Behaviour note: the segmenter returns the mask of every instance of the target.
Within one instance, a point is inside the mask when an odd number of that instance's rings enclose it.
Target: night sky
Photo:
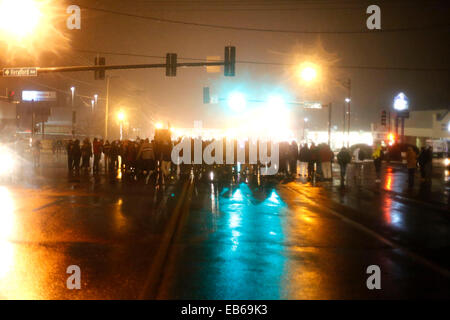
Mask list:
[[[138,63],[163,63],[166,52],[178,53],[179,61],[190,61],[181,58],[204,59],[208,56],[223,56],[224,47],[230,44],[237,47],[236,78],[225,78],[222,73],[207,73],[204,67],[178,69],[177,78],[166,78],[164,69],[113,71],[107,73],[113,77],[111,109],[125,106],[130,109],[131,120],[142,126],[151,121],[169,121],[178,127],[193,127],[193,120],[202,120],[205,127],[226,126],[229,111],[224,104],[202,105],[202,88],[210,85],[212,94],[225,98],[231,90],[238,88],[245,91],[250,98],[263,98],[273,92],[282,92],[291,101],[314,100],[333,103],[333,124],[341,128],[343,108],[346,89],[340,86],[338,79],[352,79],[352,128],[369,130],[370,122],[379,122],[381,110],[390,108],[395,94],[402,91],[410,98],[410,109],[448,109],[450,97],[449,1],[408,1],[398,0],[382,1],[322,0],[310,1],[264,0],[162,1],[130,0],[72,0],[60,5],[63,11],[70,3],[83,7],[81,31],[62,30],[67,41],[57,40],[64,48],[55,53],[24,52],[19,50],[6,50],[5,45],[0,43],[0,66],[46,66],[91,65],[97,52],[106,57],[107,64]],[[0,90],[6,87],[37,89],[56,88],[67,93],[71,85],[77,86],[77,93],[87,97],[97,93],[104,97],[105,81],[94,81],[93,72],[44,75],[34,79],[0,81]],[[327,81],[314,88],[303,86],[294,75],[294,64],[308,57],[321,58],[327,66]],[[299,107],[294,107],[294,117],[300,121],[307,114],[313,127],[325,129],[327,115],[324,110],[304,111]],[[371,3],[381,6],[382,32],[366,29],[366,9]],[[272,32],[214,28],[178,23],[159,22],[130,15],[145,16],[194,23],[258,29],[271,29]],[[49,49],[55,42],[46,40],[43,45]],[[121,15],[94,9],[94,8],[129,14]],[[287,29],[298,33],[273,32]]]

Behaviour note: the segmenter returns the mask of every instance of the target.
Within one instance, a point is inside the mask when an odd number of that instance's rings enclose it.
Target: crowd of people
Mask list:
[[[160,172],[159,176],[164,182],[176,169],[171,160],[171,154],[174,143],[169,140],[158,141],[146,139],[105,141],[95,138],[91,142],[89,138],[82,140],[69,140],[66,146],[69,173],[79,174],[81,172],[89,172],[91,168],[90,164],[92,159],[92,171],[95,175],[100,172],[101,158],[105,172],[114,172],[120,169],[125,173],[137,178],[145,177],[147,181],[152,174]],[[311,145],[304,144],[299,147],[296,141],[279,143],[279,161],[278,176],[291,177],[301,176],[306,178],[310,181],[314,179],[319,180],[332,180],[332,163],[335,157],[333,152],[327,144]],[[248,141],[245,145],[246,162],[238,165],[221,165],[231,173],[236,173],[244,175],[256,175],[263,164],[259,163],[249,165],[248,156]],[[190,174],[199,175],[208,171],[210,166],[204,163],[200,165],[192,164],[181,164],[179,170],[180,174]],[[344,168],[351,160],[346,161],[347,157],[342,157],[342,164]],[[202,141],[203,150],[212,141]],[[300,172],[297,173],[298,162],[300,162]],[[238,146],[237,140],[235,141],[235,150]],[[218,168],[217,164],[210,167]]]
[[[421,182],[431,183],[432,168],[433,150],[431,146],[428,147],[422,147],[419,154],[416,153],[412,147],[408,147],[406,155],[407,164],[408,172],[408,187],[413,189],[414,183],[416,170],[419,166]]]
[[[181,164],[178,169],[171,161],[172,147],[180,141],[174,143],[169,139],[158,141],[146,139],[105,141],[95,138],[91,142],[88,137],[81,142],[77,140],[70,140],[66,145],[69,173],[90,172],[92,158],[92,172],[97,175],[100,171],[100,164],[103,163],[105,172],[115,173],[119,169],[136,180],[142,178],[148,182],[153,173],[162,184],[175,173],[200,175],[208,171],[221,167],[228,169],[230,173],[245,175],[256,175],[263,164],[259,163],[248,165],[248,141],[244,147],[246,151],[246,162],[239,165],[211,165]],[[340,169],[341,183],[344,184],[347,174],[347,167],[351,162],[354,166],[354,177],[361,177],[364,160],[369,158],[373,160],[376,177],[376,182],[380,182],[382,162],[385,158],[385,149],[378,144],[370,155],[361,148],[342,148],[336,155],[327,144],[323,143],[316,145],[315,143],[298,145],[295,141],[279,143],[279,166],[277,176],[294,178],[301,177],[309,181],[332,181],[332,164],[337,163]],[[431,181],[432,148],[422,148],[419,155],[409,146],[406,157],[409,176],[408,184],[411,188],[414,184],[415,169],[419,166],[422,181]],[[203,149],[212,141],[203,141]],[[235,148],[239,145],[235,141]]]
[[[81,172],[89,172],[92,158],[92,172],[97,175],[100,171],[102,156],[104,165],[105,172],[113,173],[120,169],[125,173],[134,177],[144,177],[148,180],[157,168],[160,169],[162,184],[166,180],[170,173],[170,160],[172,148],[172,141],[162,141],[157,143],[153,140],[146,139],[126,140],[121,141],[117,140],[110,142],[94,138],[91,144],[90,138],[85,138],[81,143],[79,139],[73,140],[69,140],[66,146],[68,166],[69,172],[77,174]]]

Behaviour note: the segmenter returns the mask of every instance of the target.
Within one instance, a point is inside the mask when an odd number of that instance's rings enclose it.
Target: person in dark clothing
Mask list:
[[[93,171],[94,173],[98,173],[99,169],[99,164],[101,156],[103,146],[101,141],[97,140],[97,138],[94,138],[93,145],[93,152],[94,158],[93,167]]]
[[[104,145],[103,145],[104,163],[105,167],[105,171],[106,173],[109,169],[109,160],[111,148],[111,145],[108,140],[106,140]]]
[[[278,173],[282,174],[287,175],[287,166],[289,158],[289,143],[287,142],[280,142],[279,147],[279,168]]]
[[[118,169],[119,164],[118,161],[118,157],[120,153],[120,148],[117,141],[113,141],[111,145],[111,148],[109,154],[110,161],[110,165],[109,167],[114,170],[110,170],[112,171]]]
[[[315,167],[318,160],[318,152],[317,148],[313,142],[309,150],[308,165],[308,180],[313,180],[315,172]]]
[[[344,147],[343,146],[337,156],[337,159],[340,167],[341,185],[343,185],[345,181],[346,171],[348,165],[351,161],[352,157],[349,151]]]
[[[171,160],[171,154],[173,146],[171,141],[170,138],[166,138],[158,143],[157,146],[157,155],[158,159],[160,162],[160,170],[161,174],[160,179],[162,184],[166,184],[165,183],[170,174]]]
[[[297,141],[292,141],[291,146],[290,144],[289,160],[290,174],[295,177],[297,174],[297,162],[299,154],[298,146],[296,142]]]
[[[77,173],[79,173],[80,165],[81,153],[80,142],[78,139],[74,142],[72,151],[73,159],[73,166],[75,169]]]
[[[309,153],[309,149],[307,144],[306,144],[302,146],[301,146],[299,154],[300,168],[300,174],[299,172],[300,177],[305,177],[308,175],[308,171]]]
[[[66,147],[67,154],[68,168],[69,172],[73,172],[72,171],[74,167],[73,152],[74,142],[71,140],[69,140]]]
[[[90,166],[90,159],[92,156],[92,149],[91,144],[88,138],[86,138],[83,142],[83,144],[81,148],[82,158],[82,168],[85,168],[83,169],[88,170]]]
[[[426,164],[427,160],[427,152],[425,148],[426,147],[422,147],[418,157],[418,162],[420,171],[421,181],[425,181],[426,172],[425,169]]]

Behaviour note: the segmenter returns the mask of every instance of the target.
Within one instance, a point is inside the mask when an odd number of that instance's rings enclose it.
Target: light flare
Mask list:
[[[5,51],[4,57],[9,63],[13,62],[16,55],[23,59],[25,53],[37,59],[41,52],[49,52],[57,53],[64,49],[68,49],[68,37],[64,34],[65,26],[65,22],[68,17],[62,2],[54,0],[0,0],[0,49]]]

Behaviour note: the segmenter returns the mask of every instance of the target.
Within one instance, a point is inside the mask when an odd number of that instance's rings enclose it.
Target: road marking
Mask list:
[[[65,198],[61,198],[63,199],[56,200],[39,207],[32,210],[32,212],[36,212],[58,204],[63,202],[67,200]]]
[[[185,198],[188,187],[191,183],[190,180],[184,183],[180,197],[163,233],[163,235],[154,259],[142,290],[139,296],[139,300],[154,299],[157,294],[157,290],[159,286],[163,272],[163,268],[168,256],[170,245],[171,244],[175,234],[181,212],[181,208]]]
[[[414,260],[429,268],[447,278],[450,278],[450,271],[445,268],[438,265],[419,255],[415,253],[403,246],[389,240],[376,232],[357,222],[347,217],[328,207],[320,207],[311,203],[310,205],[319,209],[324,209],[331,214],[339,218],[343,221],[362,231],[383,243],[391,247],[402,251],[413,260]],[[284,186],[294,192],[295,192],[300,194],[305,197],[310,198],[303,192],[288,186]]]
[[[156,300],[162,300],[167,299],[168,293],[168,288],[167,284],[170,280],[170,275],[173,274],[175,267],[175,261],[178,253],[180,249],[180,240],[182,235],[182,231],[187,221],[189,214],[189,209],[191,204],[192,196],[192,192],[194,187],[194,183],[191,183],[187,192],[184,203],[182,207],[180,217],[171,245],[168,250],[167,258],[164,269],[161,276],[161,280],[158,287],[156,291]],[[182,247],[184,244],[181,244]]]

